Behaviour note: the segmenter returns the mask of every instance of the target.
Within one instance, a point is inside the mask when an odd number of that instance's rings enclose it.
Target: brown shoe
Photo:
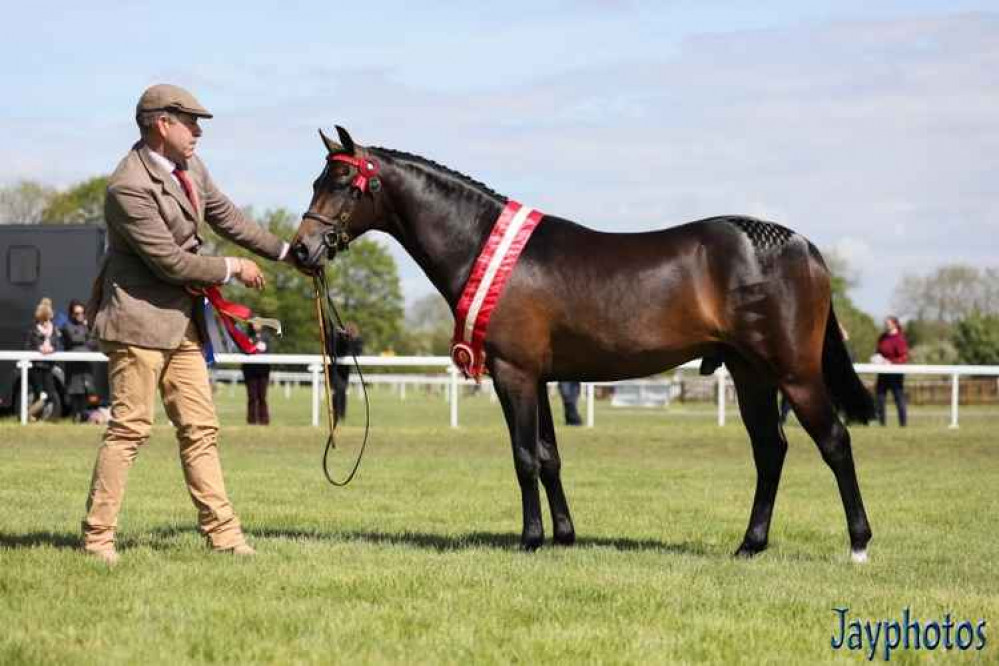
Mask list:
[[[119,556],[115,548],[113,546],[110,548],[95,550],[85,550],[85,553],[91,558],[101,562],[110,567],[115,566],[119,560]]]
[[[242,557],[249,557],[256,556],[256,550],[244,542],[235,546],[228,548],[213,548],[213,553],[226,554]]]

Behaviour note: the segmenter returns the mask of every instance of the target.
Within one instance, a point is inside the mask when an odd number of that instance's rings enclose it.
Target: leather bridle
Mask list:
[[[364,194],[370,194],[377,213],[377,198],[375,194],[381,190],[381,181],[378,175],[380,169],[377,161],[367,155],[353,155],[345,153],[331,153],[327,158],[329,163],[338,162],[344,163],[356,169],[356,174],[352,180],[349,203],[345,204],[335,219],[310,210],[303,214],[303,219],[313,219],[327,228],[322,232],[322,241],[330,258],[334,257],[336,253],[347,250],[352,238],[349,231],[349,222],[358,202]]]

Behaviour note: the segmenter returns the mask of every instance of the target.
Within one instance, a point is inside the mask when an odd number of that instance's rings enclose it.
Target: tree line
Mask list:
[[[979,268],[962,264],[949,264],[923,274],[904,275],[895,289],[892,305],[904,322],[911,349],[911,363],[954,363],[999,364],[999,268]],[[436,293],[420,298],[405,309],[396,263],[385,246],[371,239],[357,240],[329,266],[329,286],[344,320],[358,324],[368,354],[448,355],[454,319],[446,302]],[[0,223],[73,224],[102,224],[107,177],[98,175],[61,191],[27,179],[0,188]],[[260,293],[235,285],[229,287],[231,297],[250,306],[261,315],[281,318],[286,335],[274,344],[275,352],[313,352],[317,344],[312,282],[303,275],[270,262],[259,262],[271,288]],[[849,337],[847,344],[856,362],[864,362],[873,354],[881,328],[880,323],[853,303],[848,293],[858,285],[858,279],[846,261],[832,252],[825,255],[833,279],[833,302],[839,320]],[[257,213],[245,208],[246,215],[282,238],[291,238],[299,218],[284,208]],[[201,230],[212,251],[227,255],[250,256],[247,252],[205,228]]]
[[[912,348],[911,362],[934,364],[966,363],[971,364],[999,364],[999,268],[981,268],[960,264],[951,264],[939,267],[925,274],[909,274],[902,277],[894,292],[893,307],[906,322],[906,330]]]

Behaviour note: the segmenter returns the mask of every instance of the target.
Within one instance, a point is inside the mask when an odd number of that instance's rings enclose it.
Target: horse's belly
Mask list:
[[[662,347],[654,349],[629,348],[618,345],[612,349],[597,345],[574,344],[568,341],[564,344],[552,344],[551,379],[569,379],[585,381],[608,381],[644,377],[669,370],[704,355],[714,346],[709,343],[688,345],[681,347]]]

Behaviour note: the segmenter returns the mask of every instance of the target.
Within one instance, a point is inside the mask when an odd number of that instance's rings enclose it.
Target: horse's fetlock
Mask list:
[[[556,545],[565,546],[573,545],[575,541],[575,532],[571,525],[566,529],[561,529],[555,528],[554,533],[553,540]]]
[[[536,526],[526,526],[522,534],[521,541],[521,548],[526,551],[532,552],[540,548],[544,540],[544,532],[542,526],[538,525]]]
[[[851,526],[850,532],[851,540],[851,547],[855,550],[866,548],[873,536],[870,526],[866,524],[856,527]]]

